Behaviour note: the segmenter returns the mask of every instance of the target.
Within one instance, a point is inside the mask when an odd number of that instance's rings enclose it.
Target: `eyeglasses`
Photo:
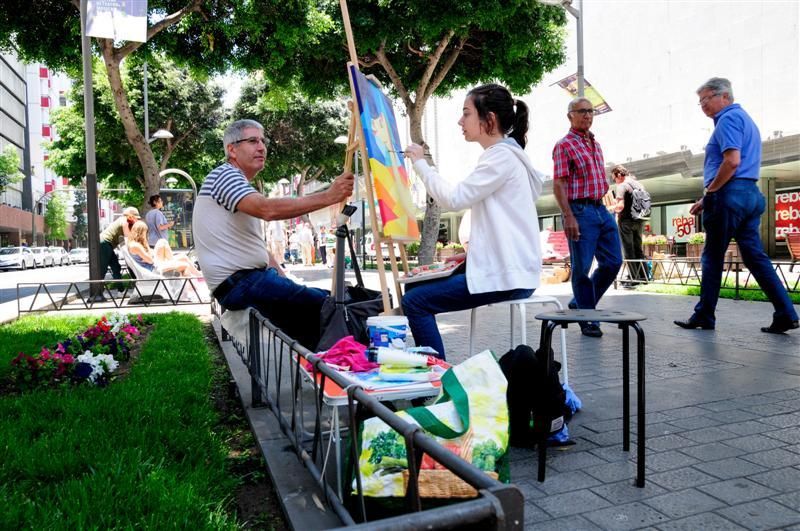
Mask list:
[[[258,137],[254,136],[235,141],[230,144],[236,145],[242,143],[247,143],[254,146],[260,143],[267,147],[270,145],[271,141],[268,137]]]
[[[574,110],[568,112],[570,112],[577,113],[581,115],[594,115],[596,110],[592,109],[576,109]]]
[[[700,99],[698,103],[699,106],[701,106],[712,99],[713,98],[721,94],[719,93],[714,93]]]

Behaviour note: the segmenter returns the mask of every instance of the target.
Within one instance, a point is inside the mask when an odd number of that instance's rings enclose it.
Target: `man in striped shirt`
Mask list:
[[[569,103],[567,116],[571,126],[569,133],[556,143],[553,151],[554,169],[554,195],[561,210],[565,234],[569,243],[572,272],[571,278],[574,297],[569,304],[570,308],[595,309],[599,300],[614,280],[622,264],[621,248],[616,221],[603,203],[603,197],[610,187],[606,175],[602,150],[590,129],[593,122],[594,111],[591,101],[580,96]],[[590,337],[602,337],[602,332],[598,323],[581,323],[582,333]],[[596,258],[598,266],[590,278],[589,273],[594,258]]]
[[[265,198],[251,184],[252,179],[263,169],[269,140],[265,138],[262,125],[252,120],[238,120],[225,129],[223,141],[227,162],[216,168],[208,175],[199,191],[193,218],[193,233],[198,259],[209,288],[222,306],[232,310],[253,307],[292,337],[310,349],[315,349],[319,336],[319,309],[329,293],[325,290],[303,286],[285,277],[280,267],[266,251],[261,220],[271,221],[294,218],[346,200],[352,193],[354,178],[352,173],[346,172],[337,177],[326,191],[297,198]]]

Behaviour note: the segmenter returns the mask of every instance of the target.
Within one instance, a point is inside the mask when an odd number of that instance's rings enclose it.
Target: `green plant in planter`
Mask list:
[[[663,245],[667,243],[667,238],[662,235],[648,235],[643,238],[643,245]]]
[[[692,244],[704,244],[705,242],[705,233],[703,232],[696,232],[698,233],[694,233],[688,238],[687,243]]]
[[[406,249],[407,255],[412,256],[417,256],[419,251],[420,243],[418,242],[412,242],[407,244],[406,245]]]
[[[465,252],[464,251],[464,247],[459,243],[453,242],[451,242],[444,246],[445,249],[452,249],[457,253]]]

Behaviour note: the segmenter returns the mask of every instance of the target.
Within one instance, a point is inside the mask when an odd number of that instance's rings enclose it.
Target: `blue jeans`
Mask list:
[[[316,348],[320,335],[320,310],[324,300],[331,294],[326,290],[300,285],[282,276],[273,267],[262,271],[258,270],[252,272],[237,282],[233,288],[219,302],[225,309],[238,310],[251,307],[256,309],[278,327],[312,351]]]
[[[437,326],[435,314],[469,309],[497,302],[528,298],[533,293],[533,289],[521,289],[473,294],[469,292],[465,273],[456,273],[448,277],[408,286],[406,294],[402,298],[403,311],[408,320],[416,345],[433,347],[444,360],[445,351],[442,339]]]
[[[798,320],[798,316],[784,287],[776,274],[771,261],[764,251],[760,237],[760,218],[765,210],[765,199],[754,180],[733,179],[716,192],[707,194],[703,201],[703,224],[706,234],[706,241],[701,259],[702,271],[700,300],[694,310],[696,319],[704,323],[715,325],[715,311],[719,297],[725,253],[732,238],[737,242],[745,265],[774,306],[773,318],[780,319]]]
[[[611,213],[603,206],[570,203],[571,209],[579,225],[580,236],[577,241],[569,240],[569,245],[572,271],[571,280],[574,298],[570,301],[580,309],[595,309],[598,302],[613,282],[622,264],[621,245],[617,225]],[[597,258],[597,267],[590,278],[589,273],[594,258]]]

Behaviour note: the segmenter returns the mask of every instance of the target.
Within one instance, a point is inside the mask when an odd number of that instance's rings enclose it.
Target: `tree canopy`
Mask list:
[[[11,144],[7,144],[0,155],[0,193],[2,193],[8,185],[17,182],[22,179],[23,175],[19,170],[20,162],[17,148]]]
[[[563,9],[527,0],[349,0],[349,11],[360,68],[365,74],[373,74],[403,103],[409,118],[411,139],[417,144],[425,144],[421,124],[425,106],[433,95],[447,95],[453,90],[491,81],[503,83],[515,94],[524,94],[542,78],[543,74],[564,61],[563,45],[566,17]],[[321,6],[334,24],[319,34],[317,45],[299,50],[295,63],[301,85],[312,94],[329,94],[343,91],[348,84],[344,63],[349,57],[337,2],[327,2]],[[424,224],[420,258],[421,264],[432,261],[439,222],[439,208],[429,197]]]
[[[173,139],[155,140],[150,144],[160,170],[172,167],[182,168],[200,181],[222,156],[219,129],[226,117],[222,102],[223,89],[214,83],[193,78],[188,69],[179,67],[163,58],[155,56],[148,65],[148,79],[149,119],[151,132],[161,128],[169,130],[173,135]],[[129,194],[116,195],[130,204],[144,204],[145,181],[135,151],[126,140],[124,128],[115,109],[110,87],[106,78],[97,75],[94,80],[97,163],[98,178],[107,188],[132,190]],[[73,104],[55,111],[53,120],[60,137],[49,146],[51,156],[46,164],[60,175],[69,177],[73,185],[80,185],[85,171],[84,112],[81,83],[77,82],[68,95]],[[142,63],[132,58],[123,65],[122,72],[137,123],[143,123]]]
[[[60,194],[53,193],[47,203],[47,209],[44,216],[45,230],[48,239],[52,241],[55,240],[63,240],[67,238],[66,230],[67,226],[66,211],[66,205]]]
[[[233,110],[233,115],[236,119],[249,118],[257,120],[264,126],[266,135],[271,139],[266,166],[258,176],[265,182],[275,182],[281,178],[290,178],[298,173],[301,177],[297,192],[302,192],[303,184],[318,179],[326,182],[341,172],[344,155],[344,146],[334,143],[338,136],[346,135],[348,127],[348,115],[344,101],[313,100],[303,96],[297,87],[281,87],[271,84],[261,75],[253,75],[243,86],[240,98]]]
[[[75,191],[73,213],[75,220],[73,227],[73,236],[77,246],[87,242],[88,232],[87,213],[86,215],[87,204],[85,191],[79,189]]]
[[[263,0],[248,2],[228,0],[150,0],[147,4],[148,16],[147,43],[119,42],[102,38],[93,40],[101,56],[116,110],[120,117],[127,142],[133,147],[142,170],[145,196],[157,193],[160,186],[159,168],[150,145],[146,141],[132,109],[126,86],[121,75],[121,62],[138,50],[143,60],[159,52],[195,72],[209,73],[225,71],[229,67],[258,68],[281,72],[296,53],[296,48],[314,46],[316,33],[332,25],[326,16],[317,11],[315,3],[310,0]],[[70,72],[76,77],[81,65],[79,0],[4,0],[0,23],[0,50],[13,50],[26,62],[41,62],[57,70]]]

